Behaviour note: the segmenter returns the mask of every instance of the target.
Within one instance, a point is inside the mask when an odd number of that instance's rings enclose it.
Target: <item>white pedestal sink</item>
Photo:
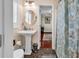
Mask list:
[[[18,34],[24,35],[25,37],[25,55],[31,55],[32,49],[32,35],[36,33],[36,30],[21,30],[23,31],[18,31]]]

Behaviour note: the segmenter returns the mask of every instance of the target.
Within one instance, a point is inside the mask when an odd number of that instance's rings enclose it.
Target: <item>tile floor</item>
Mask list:
[[[44,48],[37,51],[38,52],[33,53],[30,55],[24,55],[24,58],[56,58],[56,54],[55,51],[49,48]]]

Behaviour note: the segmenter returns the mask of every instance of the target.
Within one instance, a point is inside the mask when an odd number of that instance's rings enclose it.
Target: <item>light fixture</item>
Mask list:
[[[26,10],[32,10],[36,8],[34,1],[27,0],[26,2],[25,0],[25,6]]]
[[[29,5],[29,3],[27,2],[25,2],[25,6]]]
[[[33,2],[30,4],[35,5],[35,3]]]
[[[30,5],[34,5],[34,1],[29,1],[29,0],[25,2],[25,6]]]

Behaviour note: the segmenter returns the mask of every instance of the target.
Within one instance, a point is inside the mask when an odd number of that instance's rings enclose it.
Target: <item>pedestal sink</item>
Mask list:
[[[36,33],[36,30],[21,30],[23,31],[18,31],[18,34],[24,35],[25,37],[25,55],[31,55],[32,49],[32,35]]]

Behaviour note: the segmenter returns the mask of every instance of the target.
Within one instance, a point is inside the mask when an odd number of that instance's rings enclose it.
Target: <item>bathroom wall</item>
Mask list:
[[[0,33],[3,37],[2,42],[0,42],[2,45],[0,48],[0,58],[3,58],[1,57],[5,58],[9,58],[13,57],[13,47],[11,46],[13,46],[12,42],[13,44],[12,37],[12,32],[13,34],[12,29],[12,22],[13,18],[12,20],[13,16],[13,13],[12,8],[13,10],[12,5],[13,7],[13,1],[11,0],[6,0],[8,1],[4,0],[0,0],[0,9],[1,7],[0,12],[0,25],[1,29],[0,27]],[[4,14],[3,12],[4,10]]]
[[[2,28],[3,24],[2,26],[3,22],[2,19],[3,21],[3,7],[2,9],[3,5],[3,0],[0,0],[0,9],[1,7],[0,12],[0,35],[3,35],[3,26]],[[4,39],[0,40],[1,41],[0,44],[1,44],[0,49],[0,58],[1,58],[3,54],[2,55],[3,49],[2,51],[3,45],[2,41],[3,42],[2,40]]]
[[[24,0],[17,0],[19,1],[18,6],[18,29],[21,30],[23,29],[23,25],[22,24],[25,18],[24,5]]]
[[[18,8],[19,0],[13,0],[13,27],[15,31],[18,27],[18,20],[19,22],[18,15]]]
[[[25,47],[25,37],[22,35],[15,33],[14,38],[15,41],[14,50],[20,49],[24,49]]]
[[[14,16],[13,20],[17,21],[15,25],[12,25],[16,28],[13,29],[14,33],[13,31],[13,41],[14,39],[16,43],[19,41],[21,41],[21,46],[18,45],[20,44],[16,45],[15,43],[14,49],[16,49],[23,48],[24,50],[25,43],[24,39],[25,41],[25,37],[23,35],[17,34],[17,30],[22,30],[23,28],[22,24],[24,20],[24,15],[25,17],[24,12],[24,0],[14,0],[14,4],[17,4],[15,5],[17,6],[14,5],[14,7],[13,12],[14,12],[13,16]],[[15,8],[16,8],[16,9],[15,10]],[[17,25],[18,26],[16,26],[16,25]]]
[[[13,33],[12,35],[13,31],[13,0],[4,0],[4,6],[3,4],[4,10],[4,16],[3,14],[4,20],[3,18],[4,22],[4,46],[3,51],[4,49],[3,54],[4,56],[2,57],[8,58],[12,58],[13,56]]]

